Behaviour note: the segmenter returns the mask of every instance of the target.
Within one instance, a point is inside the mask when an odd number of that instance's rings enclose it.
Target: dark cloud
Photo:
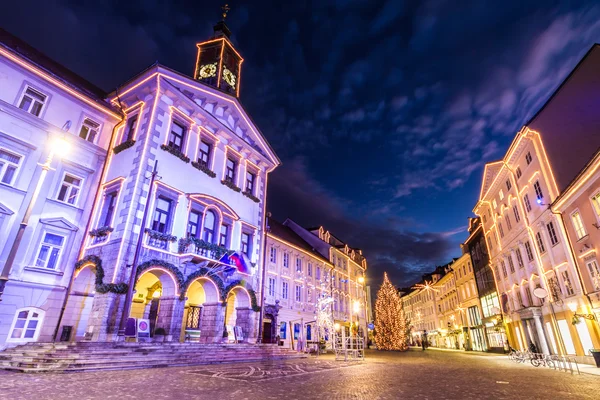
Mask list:
[[[243,103],[285,163],[272,177],[269,207],[279,219],[289,215],[303,225],[323,224],[354,246],[363,247],[375,277],[387,269],[393,278],[405,283],[460,252],[457,243],[467,235],[455,233],[464,225],[478,194],[478,181],[484,163],[500,157],[521,125],[531,116],[595,41],[600,42],[600,7],[596,3],[549,1],[543,3],[512,0],[502,2],[418,0],[295,1],[275,6],[269,2],[238,1],[233,4],[228,21],[235,42],[244,58],[241,94]],[[23,0],[2,5],[0,24],[75,71],[108,90],[157,60],[184,73],[191,73],[195,59],[195,43],[210,36],[222,2],[182,0],[175,2],[148,0],[85,2],[70,0]]]

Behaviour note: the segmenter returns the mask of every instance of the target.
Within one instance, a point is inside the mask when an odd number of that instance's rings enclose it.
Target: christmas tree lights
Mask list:
[[[402,302],[397,290],[388,279],[387,273],[385,273],[383,283],[377,294],[375,309],[376,313],[375,322],[375,341],[379,350],[395,350],[404,351],[408,349],[407,338],[408,326],[408,322],[404,313]]]

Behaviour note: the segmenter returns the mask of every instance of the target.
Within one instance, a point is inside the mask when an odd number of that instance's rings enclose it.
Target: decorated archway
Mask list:
[[[185,307],[183,315],[181,340],[190,341],[217,342],[221,337],[221,330],[216,327],[221,325],[217,323],[217,313],[221,307],[220,299],[221,295],[218,285],[210,278],[206,276],[199,276],[189,282],[185,295]]]
[[[253,336],[253,331],[254,313],[251,306],[251,297],[247,289],[240,285],[230,288],[227,294],[225,305],[225,327],[228,333],[228,341],[247,341],[250,336]]]
[[[96,285],[97,267],[95,263],[89,262],[75,270],[71,289],[65,310],[63,319],[61,323],[62,327],[72,327],[70,328],[61,328],[58,339],[63,340],[81,340],[85,339],[86,330],[91,312],[96,291]]]

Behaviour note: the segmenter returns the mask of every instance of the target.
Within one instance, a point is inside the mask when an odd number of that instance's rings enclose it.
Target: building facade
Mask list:
[[[575,355],[581,361],[590,363],[590,358],[581,343],[589,343],[587,335],[582,339],[576,327],[571,324],[573,314],[567,304],[585,304],[587,300],[583,284],[579,278],[579,271],[561,215],[553,212],[550,206],[592,158],[600,143],[600,116],[589,108],[600,92],[600,75],[597,71],[600,64],[600,46],[595,45],[582,60],[543,107],[516,136],[503,159],[486,165],[480,198],[473,212],[481,217],[505,322],[512,346],[524,349],[534,344],[539,352]]]
[[[339,326],[343,336],[354,334],[367,338],[367,301],[365,285],[367,262],[360,249],[352,248],[322,227],[306,229],[288,218],[283,224],[293,231],[333,265],[330,282],[331,286],[331,295],[333,299],[333,314],[334,322]]]
[[[238,98],[242,59],[231,43],[227,27],[221,22],[215,28],[215,37],[199,44],[195,75],[191,78],[156,63],[120,87],[109,98],[109,103],[123,110],[125,120],[118,128],[109,147],[109,156],[94,205],[90,228],[85,234],[83,251],[76,265],[76,271],[61,326],[73,327],[73,340],[111,341],[122,335],[127,317],[149,320],[150,332],[161,332],[167,341],[198,340],[202,342],[239,341],[257,341],[262,281],[261,270],[264,241],[264,211],[268,174],[279,164],[279,160],[241,105]]]
[[[464,346],[465,350],[485,351],[485,334],[482,323],[482,312],[470,253],[465,251],[465,247],[461,246],[463,250],[464,254],[452,264],[454,275],[459,306],[455,308],[458,312],[458,316],[455,316],[459,328],[462,332]]]
[[[23,42],[0,29],[0,77],[2,84],[0,95],[0,266],[3,270],[2,279],[7,282],[4,288],[0,287],[0,348],[32,341],[51,341],[55,338],[59,319],[74,265],[79,257],[79,248],[83,239],[115,125],[123,119],[120,112],[102,100],[103,92],[86,81],[55,63]]]
[[[263,343],[274,343],[278,337],[281,345],[297,349],[319,340],[316,323],[317,301],[321,298],[331,297],[331,278],[334,267],[330,261],[317,252],[305,241],[290,228],[272,219],[269,219],[266,247],[265,314],[263,321]]]
[[[444,275],[432,286],[436,297],[438,326],[439,338],[437,343],[438,347],[453,349],[464,349],[464,337],[462,333],[462,326],[460,323],[460,313],[456,308],[460,306],[458,297],[454,271],[452,267],[453,263],[443,267]]]

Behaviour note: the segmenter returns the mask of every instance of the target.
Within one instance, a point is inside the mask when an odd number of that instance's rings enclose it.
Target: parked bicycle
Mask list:
[[[533,366],[535,367],[539,367],[540,365],[551,368],[555,368],[555,365],[552,359],[552,357],[553,356],[536,353],[534,353],[530,361]]]

